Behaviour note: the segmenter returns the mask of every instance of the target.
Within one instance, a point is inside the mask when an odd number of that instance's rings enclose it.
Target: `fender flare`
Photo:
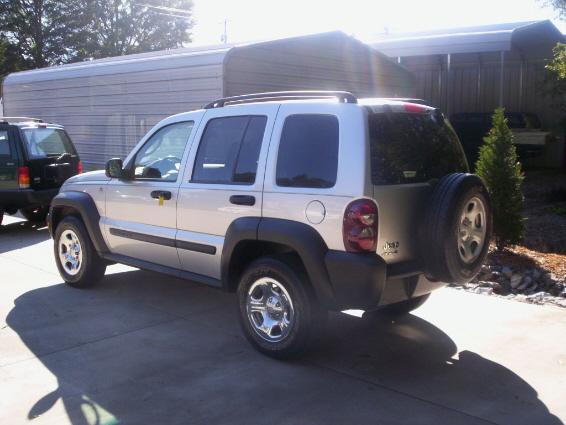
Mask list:
[[[49,229],[54,233],[53,221],[57,211],[66,207],[76,210],[79,214],[85,226],[93,244],[97,252],[101,254],[110,253],[100,229],[100,215],[94,201],[90,195],[86,193],[77,191],[68,191],[66,192],[61,192],[56,196],[52,200],[48,217],[48,221]]]
[[[325,263],[325,257],[329,250],[326,244],[318,232],[309,225],[294,221],[283,219],[252,217],[245,217],[234,220],[230,226],[226,234],[221,263],[221,273],[223,285],[226,289],[229,284],[229,269],[232,256],[238,243],[246,240],[251,241],[271,242],[287,246],[297,252],[305,268],[310,281],[319,300],[325,304],[332,305],[334,300],[334,293]]]

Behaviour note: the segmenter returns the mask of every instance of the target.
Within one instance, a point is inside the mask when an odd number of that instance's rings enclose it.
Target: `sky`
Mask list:
[[[335,30],[340,30],[364,41],[368,41],[385,32],[394,33],[421,31],[435,29],[498,23],[546,19],[550,19],[566,34],[566,22],[558,20],[553,9],[542,6],[539,0],[387,0],[344,0],[340,1],[318,0],[194,0],[194,15],[196,23],[193,29],[193,40],[195,44],[219,44],[224,30],[224,21],[227,21],[228,42],[233,43],[277,38]]]

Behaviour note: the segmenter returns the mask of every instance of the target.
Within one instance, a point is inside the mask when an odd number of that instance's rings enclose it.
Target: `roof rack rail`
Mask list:
[[[250,94],[222,98],[214,101],[204,106],[204,109],[210,109],[222,107],[228,104],[240,104],[258,102],[289,100],[300,100],[317,99],[336,98],[342,103],[350,103],[355,104],[357,103],[357,99],[352,93],[344,91],[330,91],[314,90],[312,91],[290,91],[270,92]]]
[[[41,123],[44,121],[42,119],[27,117],[8,117],[0,116],[0,121],[5,122],[18,122],[31,121]]]

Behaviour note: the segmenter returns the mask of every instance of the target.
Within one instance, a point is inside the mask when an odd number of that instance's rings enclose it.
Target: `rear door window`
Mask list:
[[[192,179],[193,183],[232,184],[239,184],[252,185],[255,181],[259,157],[267,120],[266,116],[233,116],[211,119],[206,126],[197,153]]]
[[[333,115],[298,114],[287,117],[283,127],[279,148],[276,171],[276,185],[286,187],[315,188],[329,188],[334,186],[336,182],[338,163],[339,135],[339,125],[337,117]]]
[[[439,178],[450,173],[468,171],[468,166],[461,146],[457,136],[441,114],[435,113],[420,114],[416,113],[397,113],[389,112],[370,114],[368,118],[370,141],[372,181],[374,185],[386,185],[410,183],[420,183]]]
[[[9,156],[11,153],[9,143],[8,131],[6,130],[0,130],[0,156]]]
[[[28,155],[31,159],[43,158],[57,156],[66,153],[74,154],[74,148],[67,134],[62,129],[34,127],[35,128],[24,128],[22,130],[26,144]]]

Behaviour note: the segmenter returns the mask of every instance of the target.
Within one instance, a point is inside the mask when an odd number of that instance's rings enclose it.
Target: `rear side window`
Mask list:
[[[9,144],[8,131],[4,130],[0,130],[0,156],[6,156],[10,155],[10,148]]]
[[[336,182],[338,162],[339,136],[339,125],[337,117],[330,115],[301,114],[287,117],[284,124],[279,147],[276,171],[276,182],[278,186],[289,187],[314,188],[329,188],[334,186]]]
[[[231,184],[245,184],[250,185],[255,183],[258,161],[267,120],[266,116],[236,116],[212,119],[208,122],[203,134],[198,150],[191,182],[202,183]]]
[[[71,141],[65,132],[61,129],[47,128],[37,128],[25,128],[22,130],[26,144],[28,154],[31,159],[43,158],[53,156],[58,156],[64,153],[74,154],[74,150]]]
[[[432,179],[440,178],[449,173],[468,171],[467,163],[460,143],[455,133],[440,114],[383,113],[369,115],[369,126],[372,182],[376,185],[384,185],[427,182]]]

